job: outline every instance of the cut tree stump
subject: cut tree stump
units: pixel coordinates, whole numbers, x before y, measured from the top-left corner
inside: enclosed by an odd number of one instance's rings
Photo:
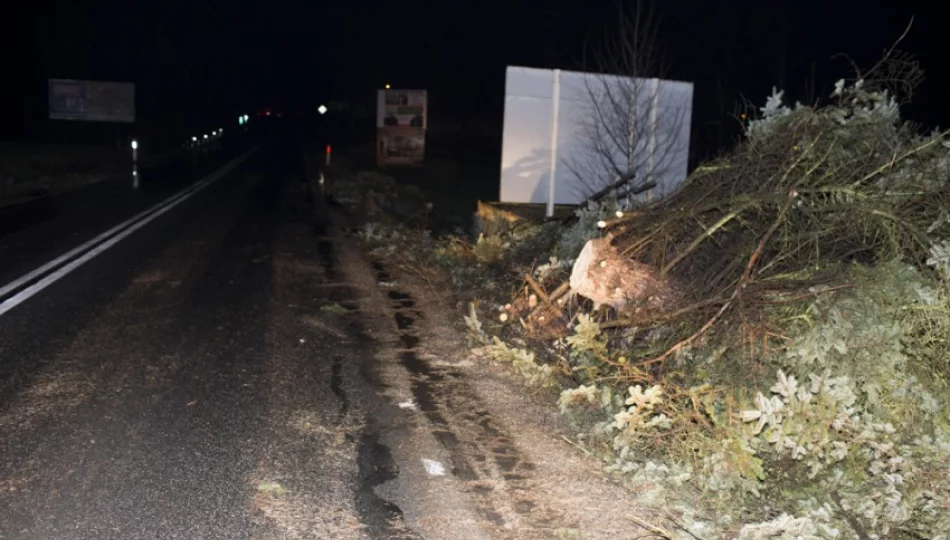
[[[611,244],[610,236],[588,241],[575,261],[570,278],[570,286],[573,292],[591,300],[597,309],[603,305],[608,305],[619,311],[641,306],[645,303],[651,307],[661,309],[669,306],[674,292],[669,284],[658,279],[658,271],[650,266],[621,256]]]

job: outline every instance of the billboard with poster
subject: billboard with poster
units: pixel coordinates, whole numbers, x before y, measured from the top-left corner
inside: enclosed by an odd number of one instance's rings
[[[427,125],[427,90],[402,90],[391,89],[378,91],[377,127],[412,127],[425,129]]]
[[[424,161],[425,151],[425,136],[427,125],[427,92],[423,90],[407,90],[390,89],[378,91],[377,116],[377,159],[379,165],[419,165]]]
[[[89,81],[65,79],[49,79],[49,119],[131,123],[135,121],[135,83],[100,81]]]
[[[425,155],[425,130],[421,128],[405,126],[386,126],[378,129],[378,153],[377,160],[380,165],[418,165],[423,163]]]

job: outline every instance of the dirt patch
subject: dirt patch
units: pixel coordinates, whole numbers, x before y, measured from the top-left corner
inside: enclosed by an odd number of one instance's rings
[[[410,331],[398,331],[390,302],[400,303],[408,298],[394,300],[388,297],[388,290],[378,283],[388,281],[385,267],[373,268],[363,257],[357,246],[347,240],[337,243],[338,268],[359,293],[359,321],[365,332],[377,345],[369,377],[376,379],[381,391],[368,431],[377,435],[370,443],[384,445],[390,453],[379,463],[392,463],[399,474],[388,477],[376,475],[372,492],[365,494],[369,501],[394,503],[401,510],[405,531],[401,535],[411,534],[431,540],[464,538],[474,540],[490,539],[497,537],[486,533],[484,517],[477,512],[467,491],[460,488],[454,471],[460,469],[457,458],[447,449],[446,432],[432,428],[419,397],[426,395],[399,356],[419,344],[419,338]]]
[[[161,269],[150,269],[140,274],[133,279],[133,284],[146,285],[151,285],[167,280],[167,274]]]
[[[566,439],[568,432],[553,407],[554,395],[530,394],[521,382],[503,369],[470,354],[463,335],[452,323],[457,315],[434,296],[431,288],[417,277],[378,261],[364,261],[363,278],[358,284],[377,310],[384,306],[389,321],[375,323],[379,333],[387,335],[393,349],[379,357],[383,377],[390,389],[389,400],[404,409],[406,437],[419,453],[431,452],[445,468],[449,479],[436,489],[432,471],[426,481],[413,478],[414,464],[405,466],[390,492],[399,501],[408,524],[427,538],[452,538],[451,531],[494,538],[528,539],[573,538],[628,538],[648,533],[629,516],[645,516],[632,493],[604,478],[599,463],[580,452]],[[440,518],[434,508],[422,506],[433,502],[427,491],[448,492],[471,513],[467,528]],[[411,460],[410,453],[396,454],[396,460]],[[347,276],[358,273],[349,262]]]

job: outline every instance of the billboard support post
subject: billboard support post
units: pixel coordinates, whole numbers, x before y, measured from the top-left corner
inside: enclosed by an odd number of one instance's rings
[[[656,175],[657,142],[658,122],[659,95],[660,93],[659,78],[652,79],[651,100],[648,148],[648,182],[653,183],[657,182]],[[647,200],[651,200],[655,197],[654,190],[647,191]]]
[[[555,184],[558,153],[558,131],[560,100],[560,81],[561,69],[555,69],[553,73],[553,80],[552,84],[553,88],[552,109],[550,170],[548,188],[548,198],[546,212],[546,216],[550,218],[554,216],[555,192],[556,182]]]

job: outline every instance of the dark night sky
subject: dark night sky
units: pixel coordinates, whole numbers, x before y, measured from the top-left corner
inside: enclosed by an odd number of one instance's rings
[[[138,130],[154,131],[166,138],[181,138],[196,130],[230,123],[240,112],[267,105],[291,111],[312,109],[326,99],[372,99],[373,91],[387,81],[398,87],[422,87],[430,90],[433,123],[440,117],[482,129],[500,129],[505,64],[576,69],[589,39],[601,39],[616,12],[614,0],[407,1],[167,0],[161,2],[37,0],[20,7],[17,41],[2,90],[4,102],[20,110],[0,127],[0,138],[48,138],[45,80],[49,77],[131,80],[137,84]],[[940,24],[939,8],[920,2],[844,1],[663,0],[661,35],[673,64],[672,78],[695,81],[697,130],[712,132],[742,94],[760,103],[773,85],[785,86],[792,96],[802,95],[814,62],[820,89],[827,91],[838,76],[848,75],[846,62],[830,59],[834,53],[848,53],[862,65],[869,65],[899,36],[913,14],[916,24],[901,48],[916,54],[928,75],[911,114],[929,125],[948,125],[950,111],[943,103],[950,86],[943,72],[948,39]]]

